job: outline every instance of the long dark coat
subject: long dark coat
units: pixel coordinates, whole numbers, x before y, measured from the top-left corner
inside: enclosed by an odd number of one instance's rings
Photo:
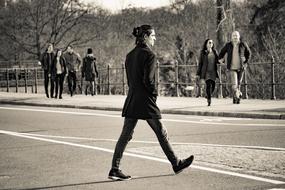
[[[201,50],[200,55],[198,67],[196,76],[197,75],[200,76],[201,79],[205,79],[206,77],[207,68],[208,64],[208,51],[206,50]],[[219,78],[219,76],[217,70],[218,59],[218,55],[216,50],[213,50],[213,53],[215,57],[215,61],[214,65],[215,63],[214,69],[215,67],[215,71],[214,75],[217,77],[215,78]]]
[[[48,54],[46,50],[41,56],[41,60],[40,60],[42,65],[41,65],[43,70],[49,74],[51,74],[52,70],[52,64],[54,60],[55,56],[54,52],[49,53]]]
[[[126,70],[129,89],[128,93],[123,109],[122,116],[124,117],[140,119],[148,119],[155,118],[160,119],[161,115],[160,111],[156,103],[157,93],[157,88],[155,84],[155,76],[156,60],[155,55],[149,47],[144,44],[139,44],[130,52],[129,52],[126,58],[125,65]]]
[[[96,65],[96,58],[90,55],[88,55],[83,59],[82,76],[85,77],[86,82],[87,81],[94,81],[95,79],[95,74],[98,78],[98,73]]]

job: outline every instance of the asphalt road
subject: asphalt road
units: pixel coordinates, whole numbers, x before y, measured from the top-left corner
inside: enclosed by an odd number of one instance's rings
[[[285,189],[285,122],[281,120],[249,119],[193,116],[189,115],[163,115],[163,122],[168,129],[169,137],[178,156],[182,158],[192,154],[196,155],[192,166],[178,175],[174,175],[171,167],[158,144],[153,132],[144,121],[139,121],[132,140],[128,146],[122,162],[121,169],[126,173],[133,176],[133,180],[122,182],[114,182],[106,178],[111,165],[112,153],[117,139],[121,131],[123,120],[120,116],[120,112],[39,107],[32,107],[0,105],[0,189],[105,189],[156,189],[175,190],[192,189],[196,190],[245,189]]]

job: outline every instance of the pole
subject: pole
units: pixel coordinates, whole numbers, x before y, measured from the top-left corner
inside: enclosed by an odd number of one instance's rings
[[[271,99],[274,100],[276,99],[276,90],[275,75],[275,61],[273,55],[272,57],[271,67],[272,79],[272,85],[271,83],[272,87],[271,85],[272,90],[272,94]]]

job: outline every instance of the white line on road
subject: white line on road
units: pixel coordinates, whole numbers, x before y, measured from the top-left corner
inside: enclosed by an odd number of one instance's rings
[[[113,153],[113,150],[104,148],[80,144],[67,142],[44,138],[26,135],[22,134],[24,133],[19,133],[10,131],[0,130],[0,133],[8,135],[14,136],[31,139],[48,142],[73,146],[77,147],[90,149],[97,150],[105,152]],[[285,184],[285,182],[283,181],[274,180],[260,177],[253,176],[245,174],[235,173],[236,172],[225,171],[217,169],[200,166],[192,165],[191,167],[196,169],[208,171],[223,174],[249,179],[275,184]],[[169,163],[169,161],[168,160],[154,157],[136,154],[125,152],[124,155],[139,158],[156,161],[164,163]]]
[[[285,151],[285,148],[268,147],[258,146],[251,146],[233,145],[229,145],[213,144],[195,143],[176,142],[172,142],[173,145],[185,145],[200,146],[219,147],[239,148],[252,149],[264,150],[275,151]],[[76,140],[83,140],[98,141],[117,142],[117,140],[115,139],[101,139],[95,138],[81,137],[63,136],[51,135],[47,135],[28,133],[21,133],[21,134],[29,136],[33,136],[49,138],[71,139]],[[159,142],[155,141],[145,141],[133,140],[130,142],[134,143],[153,144],[159,144]]]
[[[13,110],[28,111],[43,112],[52,113],[69,114],[78,115],[95,116],[106,117],[121,118],[121,116],[120,115],[104,114],[95,113],[81,112],[74,112],[66,111],[52,110],[38,109],[34,109],[15,107],[0,107],[0,109]],[[162,119],[162,121],[170,122],[189,123],[201,124],[212,125],[222,125],[241,126],[239,125],[248,126],[285,126],[285,124],[282,124],[276,123],[277,124],[267,123],[225,123],[219,122],[221,123],[210,122],[196,121],[190,120],[172,119]]]

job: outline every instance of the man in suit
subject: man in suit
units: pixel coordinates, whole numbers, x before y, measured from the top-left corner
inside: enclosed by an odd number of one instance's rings
[[[125,64],[129,89],[128,94],[123,109],[122,116],[125,117],[123,129],[116,145],[112,163],[112,167],[109,173],[109,178],[113,180],[128,180],[132,177],[124,174],[119,168],[121,159],[124,151],[128,143],[131,139],[138,119],[146,120],[149,125],[155,133],[162,148],[168,159],[172,165],[173,169],[176,174],[180,173],[184,169],[190,166],[195,156],[191,156],[183,160],[178,159],[173,150],[171,145],[168,140],[167,131],[163,126],[160,120],[161,118],[161,113],[156,103],[157,95],[158,95],[157,88],[155,84],[155,55],[151,48],[153,46],[156,39],[154,29],[148,25],[143,25],[134,29],[133,34],[136,38],[136,46],[132,51],[127,54]]]

